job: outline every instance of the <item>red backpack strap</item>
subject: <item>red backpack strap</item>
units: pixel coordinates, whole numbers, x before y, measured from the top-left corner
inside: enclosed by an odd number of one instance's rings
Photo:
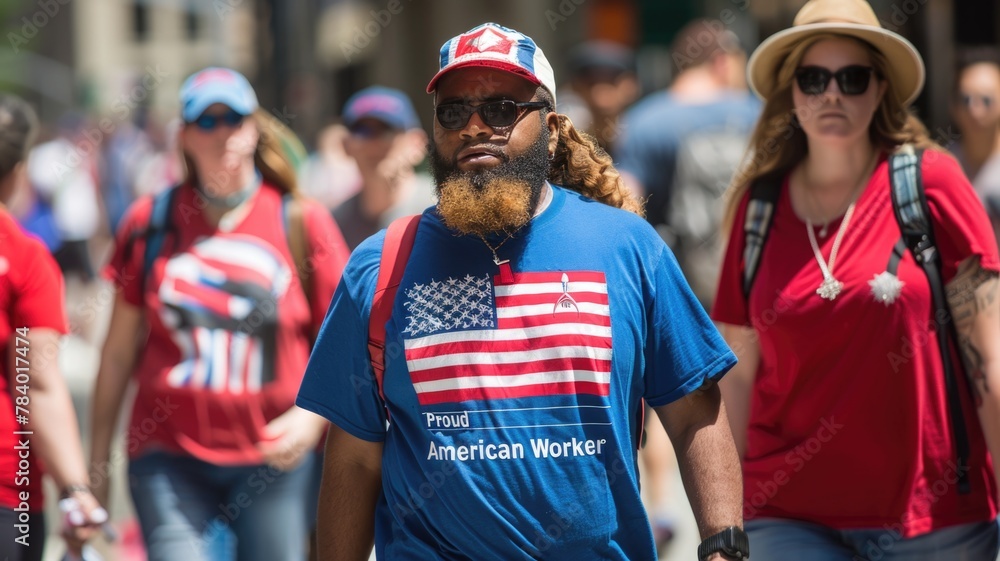
[[[380,397],[384,400],[383,381],[385,366],[385,356],[386,324],[390,318],[397,290],[413,247],[421,215],[412,215],[396,219],[388,227],[383,246],[378,277],[369,319],[369,339],[368,346],[372,365]]]

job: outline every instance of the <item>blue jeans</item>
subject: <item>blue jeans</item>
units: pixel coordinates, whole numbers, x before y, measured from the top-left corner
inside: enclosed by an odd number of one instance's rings
[[[806,561],[996,561],[998,553],[1000,529],[995,521],[968,524],[945,528],[909,539],[902,539],[900,534],[891,529],[867,529],[837,530],[814,524],[792,520],[774,519],[758,519],[745,523],[750,539],[751,561],[801,560]]]
[[[229,561],[218,552],[231,548],[234,537],[236,559],[243,561],[302,561],[306,554],[306,542],[311,523],[306,516],[306,501],[315,456],[309,453],[302,464],[290,472],[282,472],[265,465],[243,466],[219,466],[188,457],[154,451],[132,461],[129,466],[130,489],[146,545],[149,561]]]

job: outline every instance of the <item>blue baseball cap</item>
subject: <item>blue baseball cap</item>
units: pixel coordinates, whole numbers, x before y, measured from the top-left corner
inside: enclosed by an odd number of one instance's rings
[[[493,68],[515,74],[547,89],[555,101],[556,86],[553,69],[541,49],[531,38],[515,30],[492,23],[485,23],[453,38],[443,44],[440,51],[440,69],[431,80],[426,89],[427,93],[434,93],[438,80],[446,73],[459,68],[482,67]]]
[[[258,107],[258,102],[254,91],[248,80],[241,74],[231,69],[218,67],[210,67],[197,72],[186,79],[180,90],[180,98],[183,120],[189,123],[195,121],[211,104],[218,103],[226,105],[241,115],[251,115]]]
[[[408,96],[400,90],[379,86],[373,86],[358,91],[349,98],[345,105],[342,117],[345,125],[350,128],[363,118],[375,119],[395,129],[404,130],[419,128],[421,124],[414,108]]]

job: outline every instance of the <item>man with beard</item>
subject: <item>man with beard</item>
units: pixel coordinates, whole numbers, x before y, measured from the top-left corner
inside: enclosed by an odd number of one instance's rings
[[[740,466],[715,382],[736,362],[684,281],[668,248],[640,216],[641,204],[627,192],[609,157],[554,109],[554,75],[543,54],[529,37],[495,24],[485,24],[448,41],[441,49],[441,69],[427,87],[435,96],[435,120],[431,156],[439,203],[421,216],[408,256],[385,329],[384,373],[374,375],[368,347],[369,321],[383,252],[396,253],[384,232],[367,239],[352,255],[317,342],[297,403],[332,420],[320,499],[318,538],[320,559],[365,560],[374,541],[378,559],[656,559],[653,540],[639,494],[636,458],[643,398],[652,405],[673,440],[702,536],[701,560],[736,559],[749,555],[742,524]]]

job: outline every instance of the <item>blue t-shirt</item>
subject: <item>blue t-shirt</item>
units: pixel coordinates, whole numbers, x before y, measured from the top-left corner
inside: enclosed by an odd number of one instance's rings
[[[651,94],[627,111],[622,121],[622,133],[616,144],[614,158],[618,169],[634,176],[642,185],[647,196],[647,217],[655,225],[665,221],[673,194],[673,185],[677,155],[681,145],[690,135],[726,132],[748,137],[758,119],[761,107],[760,101],[749,93],[731,92],[701,104],[682,102],[667,92]]]
[[[643,396],[651,406],[665,405],[723,375],[736,360],[683,280],[671,252],[643,219],[555,186],[551,205],[497,250],[501,259],[509,259],[513,278],[502,278],[489,250],[480,238],[454,235],[431,208],[423,215],[387,328],[383,403],[375,384],[367,350],[368,321],[385,232],[368,239],[351,256],[316,344],[296,403],[325,417],[358,439],[383,442],[383,494],[376,511],[376,551],[379,559],[655,559],[653,540],[639,494],[636,450]]]

